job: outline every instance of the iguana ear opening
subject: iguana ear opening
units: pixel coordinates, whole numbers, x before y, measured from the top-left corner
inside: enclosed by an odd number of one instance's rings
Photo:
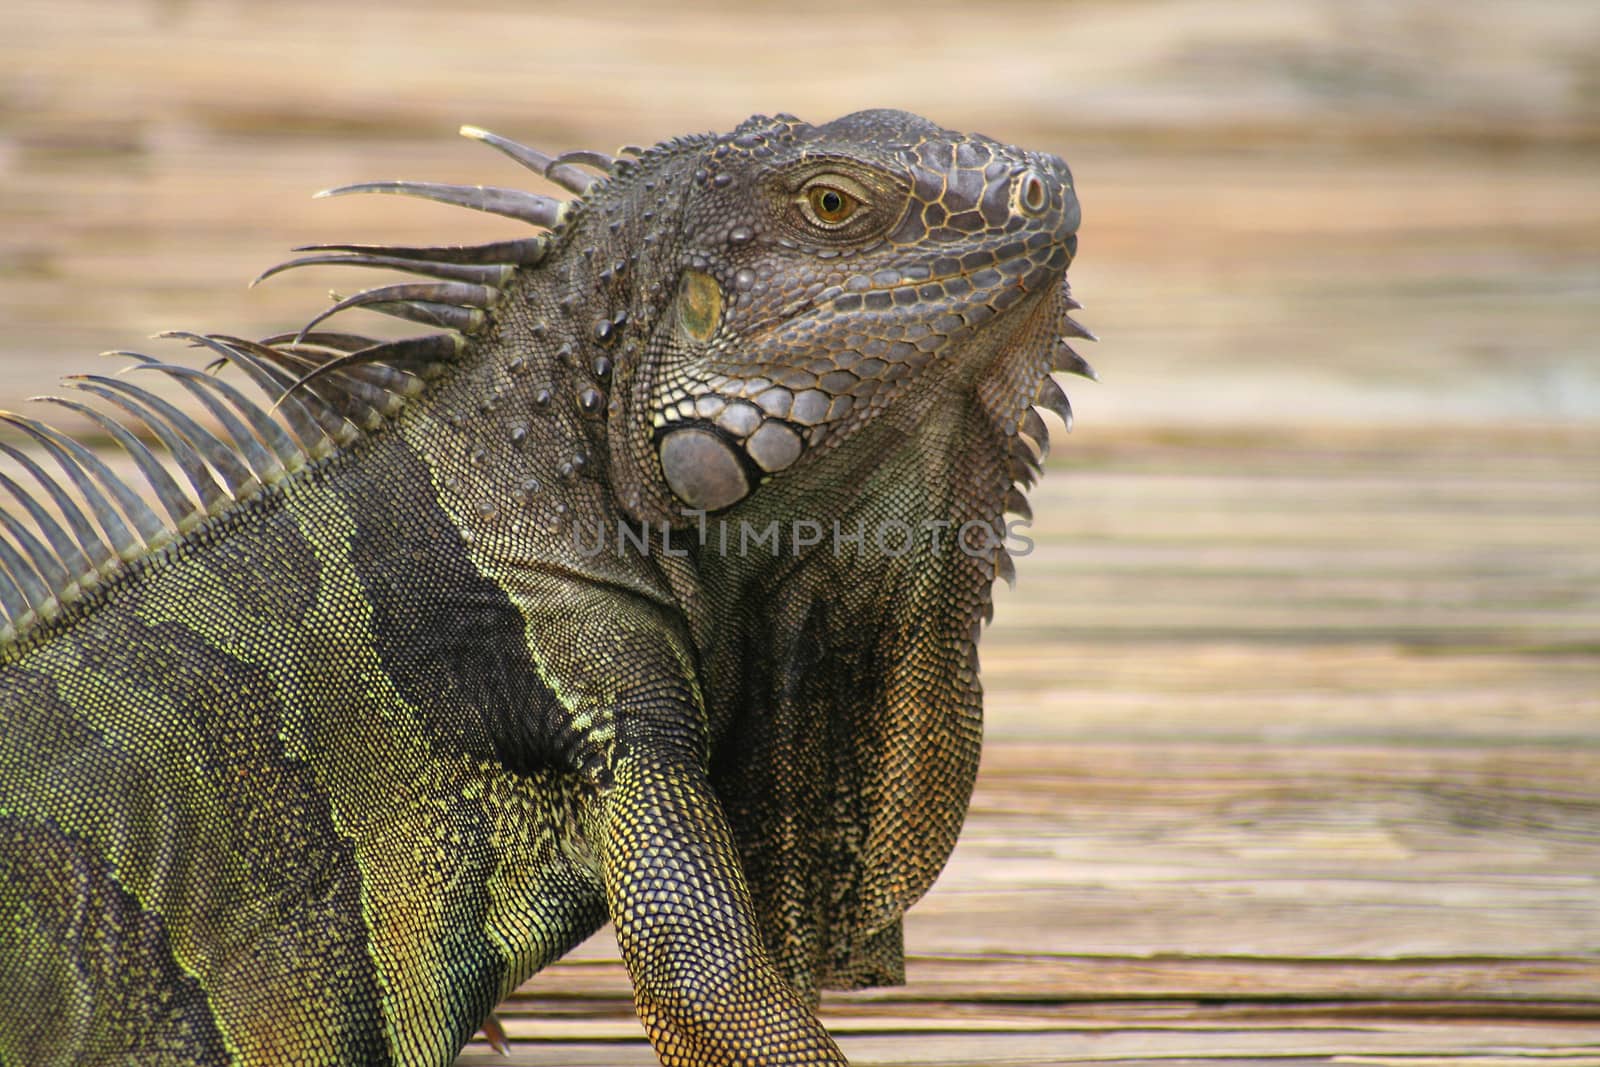
[[[688,340],[695,343],[703,343],[711,339],[720,325],[724,303],[721,288],[713,277],[699,270],[690,269],[683,272],[674,305],[675,319],[680,329]]]

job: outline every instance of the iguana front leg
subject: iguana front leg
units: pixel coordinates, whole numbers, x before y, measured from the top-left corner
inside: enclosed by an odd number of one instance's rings
[[[636,1006],[657,1054],[667,1067],[724,1067],[847,1063],[838,1048],[768,956],[727,816],[709,781],[707,722],[683,618],[658,600],[633,595],[622,581],[600,584],[494,562],[527,621],[530,648],[543,676],[561,696],[566,717],[546,743],[551,750],[566,753],[572,772],[588,781],[578,827],[589,861],[598,867],[620,947],[634,985]]]
[[[621,950],[634,982],[636,1007],[658,1056],[667,1067],[709,1067],[727,1065],[845,1064],[845,1058],[801,998],[772,965],[763,944],[727,820],[699,762],[685,754],[643,753],[626,757],[616,766],[614,784],[600,802],[591,832],[602,863],[609,906]]]

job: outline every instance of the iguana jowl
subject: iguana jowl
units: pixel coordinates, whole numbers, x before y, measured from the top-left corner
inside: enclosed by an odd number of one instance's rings
[[[0,1062],[98,1063],[447,1064],[503,995],[611,918],[657,1055],[669,1065],[843,1063],[810,1009],[818,989],[901,981],[901,914],[931,883],[955,842],[977,765],[981,715],[975,644],[995,576],[1009,576],[1001,516],[1020,512],[1046,439],[1035,402],[1069,415],[1050,370],[1091,373],[1061,338],[1082,335],[1065,282],[1080,212],[1066,164],[894,111],[866,111],[817,127],[784,115],[623,155],[549,157],[479,130],[468,130],[580,196],[569,203],[511,190],[387,182],[336,190],[401,192],[513,216],[551,232],[477,247],[322,246],[289,265],[338,263],[399,269],[429,280],[376,287],[345,300],[445,330],[387,343],[319,327],[257,343],[220,335],[182,335],[261,386],[276,409],[204,370],[139,358],[187,388],[215,417],[210,431],[129,376],[68,379],[102,404],[91,416],[130,452],[167,517],[158,517],[87,450],[41,422],[6,414],[31,450],[0,444],[44,489],[38,502],[11,476],[0,479],[29,521],[5,516],[0,581]],[[67,474],[60,485],[32,457],[46,455]],[[154,438],[170,453],[171,473],[143,442]]]

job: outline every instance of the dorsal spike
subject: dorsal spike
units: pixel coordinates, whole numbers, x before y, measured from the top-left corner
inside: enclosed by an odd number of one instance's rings
[[[390,404],[398,405],[407,397],[415,395],[421,388],[421,379],[415,375],[397,368],[375,363],[365,363],[346,368],[341,374],[342,380],[359,382],[382,393],[385,398],[378,406],[388,412]],[[352,351],[357,349],[337,350],[314,344],[284,344],[270,346],[264,343],[260,346],[266,351],[291,354],[299,360],[294,369],[295,375],[326,362],[344,351]],[[370,342],[360,347],[369,347],[380,342]],[[319,334],[308,335],[308,342]]]
[[[368,310],[428,326],[470,334],[479,331],[486,320],[486,313],[482,310],[462,306],[424,301],[400,301],[396,302],[375,302],[363,305]]]
[[[90,374],[85,379],[129,396],[150,408],[187,440],[211,468],[221,476],[230,496],[237,500],[244,499],[254,494],[258,487],[257,479],[236,452],[188,415],[163,398],[129,382]],[[134,353],[114,353],[149,360]]]
[[[473,245],[419,246],[396,246],[354,243],[326,243],[298,246],[292,250],[299,252],[326,253],[342,252],[410,261],[425,261],[434,265],[449,264],[488,266],[506,265],[533,266],[543,261],[549,250],[549,239],[543,235]]]
[[[328,443],[317,448],[317,454],[330,454],[340,446],[348,445],[362,436],[362,429],[315,393],[301,397],[289,397],[288,390],[294,383],[294,375],[280,370],[269,360],[264,360],[246,347],[239,347],[235,360],[259,385],[266,394],[278,394],[273,406],[283,403],[283,410],[289,414],[297,404],[305,410]]]
[[[61,591],[71,586],[73,580],[56,556],[22,523],[8,512],[0,508],[0,523],[27,555],[33,570],[41,577],[48,588],[53,591]]]
[[[156,414],[125,395],[102,385],[107,379],[89,375],[74,375],[62,380],[71,387],[94,394],[121,408],[144,423],[161,442],[195,491],[199,499],[201,512],[209,514],[226,502],[225,495],[196,451],[185,439]]]
[[[0,628],[0,640],[9,640],[22,626],[26,619],[30,617],[32,610],[22,590],[4,568],[0,568],[0,610],[3,610],[8,622],[4,628]]]
[[[207,347],[246,374],[265,394],[277,401],[294,378],[293,374],[279,374],[270,361],[264,362],[254,350],[256,342],[238,338],[223,338],[217,334],[179,334]],[[357,428],[322,403],[306,402],[300,404],[318,427],[314,430],[304,426],[307,435],[301,435],[301,441],[312,454],[323,454],[335,445],[346,445],[358,436]],[[258,415],[263,425],[273,427],[277,440],[273,448],[292,448],[281,427],[256,405],[250,405],[253,420]],[[302,428],[293,418],[293,405],[284,405],[297,436]]]
[[[224,339],[214,338],[232,351],[231,359],[254,378],[265,392],[276,397],[275,406],[281,405],[301,439],[318,456],[330,453],[336,445],[348,444],[360,436],[360,429],[333,406],[314,393],[291,397],[287,395],[295,377],[280,370],[270,358],[263,358],[256,352],[254,343],[240,339]],[[296,410],[303,414],[305,421],[298,421]]]
[[[31,609],[37,614],[40,608],[52,599],[49,589],[21,554],[4,538],[0,536],[0,564],[14,581],[22,596],[26,610]]]
[[[603,175],[608,173],[616,161],[614,156],[591,150],[572,150],[559,154],[553,161],[553,166],[572,165],[585,166],[597,170]]]
[[[251,282],[253,286],[275,275],[289,270],[312,266],[352,266],[391,270],[421,275],[443,280],[490,286],[500,286],[508,282],[515,268],[508,265],[480,265],[432,262],[381,255],[327,253],[298,257],[275,265],[260,274]]]
[[[29,418],[28,422],[34,430],[53,441],[66,452],[105,489],[122,513],[132,524],[145,547],[155,547],[171,539],[171,531],[142,498],[97,455],[91,450],[69,436],[47,424]],[[35,396],[35,400],[49,399]]]
[[[197,511],[197,505],[178,485],[167,470],[147,447],[116,420],[89,406],[60,397],[48,396],[40,399],[72,410],[93,421],[103,429],[128,453],[147,480],[162,506],[175,525],[180,527],[192,521]]]
[[[92,573],[94,569],[77,543],[45,509],[13,480],[0,472],[0,484],[22,505],[37,528],[42,532],[56,557],[70,576],[80,576]]]
[[[350,368],[335,377],[323,377],[312,380],[305,388],[344,417],[353,421],[369,432],[377,428],[386,416],[397,413],[403,402],[401,398],[358,377],[361,372],[370,369],[370,364]],[[314,355],[306,354],[292,346],[285,348],[260,347],[256,354],[274,365],[288,383],[326,362],[326,356],[319,350],[313,350]]]
[[[201,402],[222,427],[234,446],[233,451],[245,460],[254,478],[264,484],[269,484],[284,476],[285,467],[250,431],[223,400],[217,378],[190,367],[166,363],[143,356],[146,361],[132,369],[157,371],[170,377]]]
[[[1051,377],[1047,375],[1041,379],[1034,400],[1035,404],[1040,405],[1053,412],[1060,417],[1069,433],[1072,427],[1073,419],[1070,402],[1058,383]]]
[[[560,224],[569,210],[567,202],[518,190],[491,186],[470,186],[408,181],[381,181],[352,184],[318,192],[316,197],[328,197],[358,193],[375,193],[412,196],[512,218],[537,226],[552,229]]]
[[[369,353],[372,358],[361,362],[380,362],[404,368],[413,366],[424,367],[457,361],[466,342],[460,335],[452,333],[436,333],[384,342],[362,351]]]
[[[461,310],[473,308],[486,309],[492,305],[498,295],[497,291],[489,287],[456,282],[440,284],[430,283],[388,285],[365,290],[340,300],[311,319],[303,329],[297,342],[309,333],[315,326],[335,314],[348,309],[373,305],[400,304],[418,301],[431,305],[449,305]],[[474,326],[481,325],[483,317],[481,311],[476,314]]]
[[[342,352],[351,352],[381,344],[381,340],[360,335],[328,331],[317,331],[305,334],[302,340],[300,332],[288,332],[277,334],[261,339],[259,343],[268,346],[291,343],[301,346],[314,345]]]
[[[406,397],[413,397],[421,394],[427,384],[425,378],[421,373],[395,366],[377,363],[354,366],[348,373],[359,375],[362,379],[391,393]]]
[[[1035,409],[1030,406],[1024,409],[1024,413],[1020,425],[1020,430],[1035,442],[1038,448],[1041,460],[1048,456],[1050,445],[1047,427]]]
[[[46,427],[31,418],[7,411],[0,411],[0,419],[17,427],[35,439],[52,456],[83,498],[91,514],[119,557],[126,561],[137,557],[143,547],[143,541],[134,534],[117,510],[95,483],[95,479],[76,460],[76,456],[53,437]]]
[[[0,441],[0,450],[21,466],[44,488],[63,517],[87,560],[90,569],[97,572],[107,568],[115,558],[115,554],[102,538],[76,501],[48,474],[24,452]]]
[[[386,342],[340,356],[303,375],[290,386],[286,395],[290,395],[315,379],[358,365],[369,363],[386,363],[409,370],[414,367],[423,373],[432,365],[451,362],[459,357],[462,340],[458,334],[444,333]]]
[[[296,452],[301,463],[307,458],[321,458],[333,452],[337,439],[323,423],[322,405],[313,398],[284,398],[282,383],[252,355],[218,340],[201,334],[175,334],[207,347],[246,374],[264,393],[274,398],[274,411],[281,405],[285,418],[301,444]],[[283,434],[283,429],[257,406],[251,405],[257,418],[275,429],[275,449],[295,447]],[[219,380],[207,374],[206,385],[218,388]],[[334,429],[338,429],[342,422],[334,422]]]
[[[468,125],[460,127],[461,135],[492,146],[528,169],[580,196],[588,193],[599,180],[585,173],[568,163],[563,163],[543,152],[478,127]]]

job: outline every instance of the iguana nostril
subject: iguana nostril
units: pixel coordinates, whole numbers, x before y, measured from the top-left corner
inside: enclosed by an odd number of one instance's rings
[[[1045,210],[1049,201],[1048,190],[1042,178],[1033,171],[1025,171],[1020,179],[1018,189],[1018,201],[1023,210],[1029,214],[1037,215]]]

